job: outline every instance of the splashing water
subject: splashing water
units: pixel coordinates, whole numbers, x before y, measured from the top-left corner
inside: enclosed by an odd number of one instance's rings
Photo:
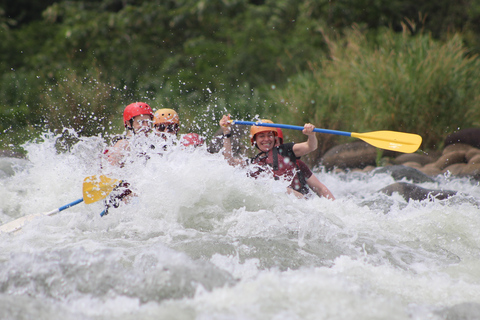
[[[53,319],[414,319],[471,319],[480,314],[480,211],[476,199],[480,197],[479,185],[466,179],[438,177],[436,183],[424,183],[423,187],[456,190],[461,194],[445,200],[407,202],[397,195],[387,196],[377,191],[395,181],[388,175],[315,173],[336,197],[336,201],[318,198],[300,200],[285,193],[286,184],[277,181],[247,178],[243,169],[230,167],[219,154],[209,154],[202,146],[196,149],[170,148],[169,153],[149,148],[142,149],[142,156],[121,169],[110,169],[109,176],[128,180],[137,196],[130,203],[111,210],[107,216],[100,217],[103,201],[87,205],[82,203],[52,216],[41,216],[29,222],[18,232],[0,234],[0,312],[3,319]],[[29,214],[51,211],[82,196],[82,181],[87,176],[102,173],[100,156],[105,146],[100,138],[83,138],[66,152],[57,153],[55,136],[46,136],[43,142],[25,145],[29,159],[2,158],[0,162],[0,222],[4,223]]]

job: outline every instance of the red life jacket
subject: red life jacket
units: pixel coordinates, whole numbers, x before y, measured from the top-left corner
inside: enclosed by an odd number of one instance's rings
[[[248,174],[256,179],[261,173],[268,171],[272,173],[275,180],[279,180],[281,178],[291,182],[290,187],[295,190],[303,194],[307,194],[309,191],[305,178],[297,163],[297,158],[293,152],[292,148],[294,143],[289,144],[285,144],[268,151],[267,153],[263,152],[259,153],[258,155],[251,159],[251,163],[255,165],[256,169]]]

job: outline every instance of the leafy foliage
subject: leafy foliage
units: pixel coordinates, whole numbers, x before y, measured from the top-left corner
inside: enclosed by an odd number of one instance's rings
[[[391,127],[396,130],[418,130],[408,118],[426,104],[443,105],[472,101],[472,81],[456,94],[449,88],[456,81],[470,81],[474,76],[467,76],[480,43],[478,24],[480,5],[470,1],[358,0],[305,1],[289,0],[179,0],[112,0],[92,1],[40,0],[32,2],[20,0],[12,6],[10,1],[0,1],[0,149],[16,146],[45,130],[60,131],[65,127],[73,128],[82,135],[96,135],[107,132],[113,133],[122,131],[121,114],[124,106],[134,101],[146,101],[154,108],[175,107],[182,117],[183,131],[198,131],[210,136],[216,129],[218,117],[227,111],[242,119],[273,116],[296,124],[309,121],[335,129],[354,128],[373,124],[367,122],[357,123],[360,110],[352,105],[376,105],[395,110],[395,119],[382,115],[375,109],[365,110],[378,128]],[[467,45],[452,62],[464,63],[468,66],[439,70],[430,86],[425,85],[430,80],[414,78],[413,63],[421,63],[425,69],[434,68],[426,59],[449,58],[422,56],[421,50],[430,51],[450,41],[449,33],[462,32],[455,40],[455,48],[463,42]],[[451,118],[450,124],[435,120],[429,125],[444,126],[427,133],[425,147],[432,147],[440,132],[467,125],[465,120]],[[353,68],[345,66],[335,71],[331,66],[334,46],[338,52],[344,43],[356,44],[360,51],[343,51],[344,58],[351,61]],[[403,67],[394,67],[381,50],[407,52],[409,46],[418,47],[410,66],[404,56]],[[365,71],[376,61],[368,60],[366,54],[373,53],[383,60],[384,74],[375,76]],[[396,32],[403,30],[406,25],[411,33],[401,41],[382,29],[387,26]],[[405,93],[413,90],[419,98],[422,90],[429,90],[421,103],[411,103]],[[351,26],[356,23],[363,31],[360,43],[353,40]],[[378,102],[393,94],[403,98],[384,105]],[[408,38],[418,34],[425,44],[410,43]],[[295,109],[283,109],[295,94]],[[322,95],[314,94],[319,86],[330,89]],[[389,83],[391,87],[378,87],[380,80]],[[325,142],[324,149],[336,142],[332,139]],[[339,78],[351,86],[338,86]],[[450,80],[441,82],[441,76],[447,75]],[[471,56],[463,62],[463,55]],[[472,110],[477,106],[465,105]]]
[[[366,39],[366,34],[358,29],[352,29],[344,38],[334,41],[328,40],[330,48],[330,57],[312,65],[311,71],[302,73],[292,79],[284,89],[272,92],[273,98],[282,101],[283,109],[277,121],[301,123],[310,121],[335,130],[346,128],[354,132],[366,132],[380,129],[417,133],[423,137],[422,149],[429,150],[438,148],[446,135],[461,127],[466,128],[480,125],[480,116],[475,112],[480,96],[480,61],[475,57],[468,57],[460,37],[457,34],[444,43],[437,42],[427,35],[410,36],[408,32],[396,33],[390,30],[384,30],[378,33],[377,46],[370,45]],[[322,137],[325,149],[330,148],[335,142],[332,137]]]

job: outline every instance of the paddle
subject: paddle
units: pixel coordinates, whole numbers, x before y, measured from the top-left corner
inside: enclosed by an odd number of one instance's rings
[[[360,139],[378,148],[400,152],[405,153],[413,153],[418,149],[422,141],[422,137],[416,134],[391,131],[378,131],[362,133],[349,132],[315,128],[313,131],[315,132],[338,135],[349,136]],[[301,130],[305,127],[289,125],[266,123],[261,122],[241,121],[233,120],[231,123],[241,125],[251,125],[273,127],[285,129]]]
[[[120,180],[112,179],[102,175],[100,176],[90,176],[84,179],[83,188],[83,198],[78,199],[68,204],[46,213],[40,213],[28,215],[7,223],[0,226],[0,233],[5,232],[10,232],[18,230],[27,222],[32,220],[36,217],[44,215],[47,216],[53,215],[57,213],[80,203],[84,201],[87,205],[103,199],[107,197],[112,190],[122,182]]]

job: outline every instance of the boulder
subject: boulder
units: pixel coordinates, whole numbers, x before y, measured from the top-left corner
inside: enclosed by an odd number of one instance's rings
[[[468,163],[462,168],[462,172],[459,174],[462,176],[471,176],[477,179],[479,176],[480,178],[480,163]]]
[[[443,200],[448,198],[457,194],[457,191],[447,190],[442,190],[428,189],[420,187],[414,184],[403,182],[396,182],[378,191],[386,194],[390,196],[395,193],[399,193],[406,201],[412,200],[423,201],[423,200],[437,198],[435,199]]]
[[[408,162],[406,162],[401,165],[405,166],[410,167],[418,169],[422,167],[422,165],[420,163],[412,161]]]
[[[350,169],[357,168],[362,169],[368,166],[376,166],[377,149],[366,142],[360,141],[355,141],[355,142],[338,145],[328,150],[321,159],[321,163],[327,170],[331,170],[335,168],[344,169]]]
[[[442,173],[446,173],[448,172],[452,175],[461,175],[463,170],[467,164],[465,163],[456,163],[447,167],[442,170]]]
[[[471,159],[476,158],[474,157],[480,156],[480,149],[471,147],[472,148],[467,151],[465,156],[467,163],[470,163]]]
[[[473,147],[467,144],[462,143],[458,143],[456,144],[452,144],[447,146],[443,149],[442,154],[443,155],[447,154],[451,152],[464,152],[466,153],[472,149]]]
[[[480,163],[480,154],[477,154],[471,157],[472,158],[467,158],[466,156],[466,159],[468,164],[476,164]]]
[[[408,162],[414,162],[419,164],[422,166],[426,165],[426,164],[434,162],[437,159],[434,157],[422,154],[414,153],[405,153],[407,154],[402,154],[395,158],[394,163],[394,164],[399,165],[404,164]]]
[[[431,176],[436,176],[442,173],[442,170],[437,167],[435,163],[432,163],[428,164],[419,169],[420,171],[428,176],[433,177]]]
[[[434,164],[435,166],[441,170],[442,170],[451,165],[457,163],[466,163],[466,157],[465,159],[466,151],[464,150],[460,150],[456,151],[452,151],[442,155]]]
[[[476,148],[480,148],[480,128],[466,128],[468,129],[463,129],[448,135],[444,141],[444,146],[461,143],[466,144],[472,146]]]
[[[382,167],[378,168],[373,171],[373,174],[387,173],[391,175],[396,181],[404,179],[417,183],[430,182],[434,182],[434,180],[430,177],[419,170],[418,169],[401,165],[390,166]]]

